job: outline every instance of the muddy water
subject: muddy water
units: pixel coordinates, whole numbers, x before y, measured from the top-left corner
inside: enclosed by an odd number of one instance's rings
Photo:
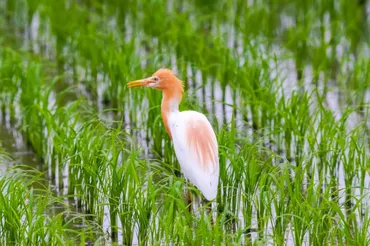
[[[3,173],[10,169],[10,168],[15,167],[19,165],[25,165],[38,170],[42,171],[46,171],[44,166],[42,163],[27,145],[25,141],[20,132],[13,128],[5,126],[4,122],[0,121],[0,146],[10,158],[5,158],[3,162],[1,163],[0,168],[0,172]]]

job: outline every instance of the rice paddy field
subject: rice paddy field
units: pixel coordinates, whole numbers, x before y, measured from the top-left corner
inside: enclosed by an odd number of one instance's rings
[[[365,0],[236,0],[232,1],[210,0],[167,1],[160,0],[0,0],[0,245],[370,245],[370,48],[369,25],[370,3]],[[164,128],[160,114],[161,92],[148,89],[128,90],[127,81],[150,76],[161,67],[171,68],[184,83],[186,93],[180,108],[195,110],[205,114],[215,130],[219,145],[220,178],[217,198],[212,204],[212,213],[206,213],[209,204],[196,201],[190,212],[184,193],[189,189],[194,198],[201,195],[196,187],[188,184],[181,173],[172,144]]]

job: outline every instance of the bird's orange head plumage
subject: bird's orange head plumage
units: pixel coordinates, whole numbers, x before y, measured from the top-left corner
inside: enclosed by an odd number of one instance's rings
[[[171,139],[172,137],[171,132],[169,128],[168,121],[169,113],[174,110],[178,110],[178,106],[182,98],[182,95],[184,90],[182,81],[176,77],[172,71],[168,69],[160,69],[155,72],[152,76],[144,79],[133,81],[128,83],[128,88],[139,87],[143,87],[141,86],[149,87],[163,91],[163,97],[161,107],[161,112],[165,127]]]
[[[128,83],[128,87],[131,88],[136,87],[140,87],[144,86],[153,88],[161,90],[164,92],[173,93],[178,93],[182,94],[184,90],[182,81],[176,77],[174,73],[169,69],[162,68],[155,72],[152,76],[147,78],[134,81]]]

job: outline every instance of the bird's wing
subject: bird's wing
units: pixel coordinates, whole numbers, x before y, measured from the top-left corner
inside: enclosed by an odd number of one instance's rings
[[[204,115],[194,111],[183,111],[170,118],[170,124],[173,142],[176,154],[185,177],[189,179],[192,183],[198,187],[207,200],[212,200],[217,196],[217,191],[219,172],[218,146],[216,137],[211,125]]]

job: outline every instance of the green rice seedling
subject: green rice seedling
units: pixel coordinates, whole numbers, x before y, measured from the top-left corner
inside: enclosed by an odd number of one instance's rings
[[[367,58],[359,56],[354,63],[354,70],[353,75],[347,79],[351,80],[344,84],[344,88],[347,88],[353,92],[356,96],[347,95],[343,95],[346,99],[346,101],[352,105],[358,105],[357,109],[358,113],[364,116],[367,106],[368,102],[366,99],[366,91],[370,88],[367,82],[369,75],[368,70],[369,62]]]
[[[25,171],[18,168],[3,174],[0,180],[1,194],[0,204],[2,209],[0,213],[1,221],[0,225],[1,229],[1,244],[18,244],[59,245],[73,245],[78,242],[79,232],[70,227],[71,222],[67,215],[68,209],[61,199],[54,196],[51,191],[44,187],[40,189],[35,187],[35,183],[39,184],[42,173],[35,171]],[[49,209],[57,204],[64,207],[63,212],[59,213],[54,213]],[[81,233],[88,233],[88,229]]]
[[[340,7],[340,11],[343,15],[342,15],[344,27],[344,31],[350,42],[351,50],[356,56],[360,42],[364,35],[364,32],[362,32],[366,27],[365,17],[366,15],[366,7],[365,2],[359,1],[357,4],[351,5],[345,2],[341,2]],[[352,18],[350,17],[349,13],[353,14],[356,17]]]
[[[50,27],[51,27],[51,31],[56,37],[55,43],[56,49],[56,56],[58,60],[58,66],[62,68],[65,60],[63,53],[63,49],[67,43],[68,37],[72,35],[79,21],[83,20],[83,15],[81,15],[81,11],[76,11],[77,6],[74,3],[68,6],[66,1],[50,1],[46,6],[45,13],[49,19]],[[65,18],[67,16],[70,18]]]
[[[144,245],[151,241],[155,243],[153,232],[155,229],[155,224],[154,222],[156,218],[157,207],[157,203],[156,198],[160,195],[161,189],[156,189],[156,186],[154,184],[154,174],[150,173],[146,175],[145,182],[143,185],[147,185],[145,190],[139,188],[137,191],[138,192],[138,196],[135,203],[135,218],[138,224],[138,241],[140,245]],[[124,213],[126,211],[121,211]]]
[[[37,10],[39,5],[40,5],[39,1],[37,0],[27,0],[26,2],[28,10],[27,13],[27,21],[28,25],[30,25],[33,17]]]
[[[140,204],[144,192],[145,195],[145,189],[141,188],[145,181],[139,178],[143,174],[140,166],[135,162],[137,153],[131,152],[127,149],[125,138],[121,133],[121,128],[109,130],[109,136],[111,140],[110,150],[109,164],[107,172],[107,177],[110,182],[104,184],[108,191],[108,195],[110,210],[110,218],[112,229],[112,239],[116,241],[118,237],[117,231],[118,225],[117,221],[119,217],[122,228],[122,240],[124,244],[132,244],[135,226],[142,226],[146,227],[149,221],[150,217],[145,221],[143,226],[139,223],[142,222],[136,218],[136,214],[142,212],[150,216],[150,211],[142,210],[136,210],[136,204]],[[144,217],[140,217],[141,219],[145,219]]]
[[[310,120],[311,119],[309,106],[310,96],[305,93],[303,95],[299,95],[294,92],[286,103],[285,97],[281,98],[278,104],[276,119],[276,128],[280,130],[284,134],[285,146],[285,153],[288,160],[295,162],[297,166],[302,164],[303,159],[304,145],[305,136],[311,123]],[[294,157],[291,153],[295,153]]]

